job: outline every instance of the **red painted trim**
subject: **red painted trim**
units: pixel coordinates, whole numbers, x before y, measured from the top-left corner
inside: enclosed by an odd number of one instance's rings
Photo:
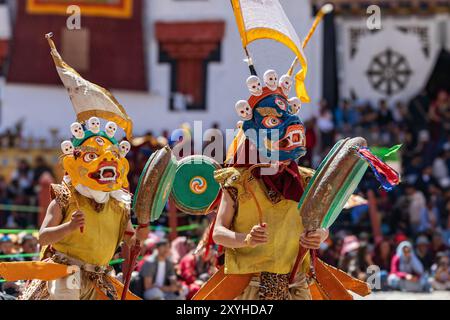
[[[254,108],[257,103],[268,96],[275,94],[280,95],[287,99],[288,97],[283,93],[282,89],[278,87],[275,91],[270,90],[268,87],[264,87],[263,89],[263,93],[259,96],[253,96],[252,94],[248,100],[248,102],[251,108]]]

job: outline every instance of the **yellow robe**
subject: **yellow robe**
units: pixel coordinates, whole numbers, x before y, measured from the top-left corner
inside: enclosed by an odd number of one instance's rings
[[[281,274],[287,274],[291,271],[296,259],[299,248],[299,239],[303,229],[301,218],[298,211],[298,202],[282,198],[277,202],[273,202],[268,198],[265,186],[262,182],[252,176],[249,170],[241,168],[227,168],[216,171],[216,179],[225,189],[234,188],[237,207],[231,229],[240,233],[248,233],[252,227],[258,224],[259,220],[256,202],[257,201],[262,210],[263,216],[263,221],[267,223],[268,240],[266,244],[255,247],[229,248],[225,248],[225,274],[245,274],[267,272]],[[305,269],[309,266],[309,259],[305,259],[303,264]]]
[[[112,198],[103,205],[95,205],[94,201],[81,195],[71,187],[71,196],[66,205],[61,204],[64,217],[62,224],[70,221],[72,213],[77,210],[77,202],[80,210],[85,214],[85,226],[82,234],[79,229],[71,233],[61,240],[52,245],[55,250],[86,263],[102,266],[107,266],[109,262],[113,257],[117,248],[122,240],[129,218],[129,208],[124,204]]]

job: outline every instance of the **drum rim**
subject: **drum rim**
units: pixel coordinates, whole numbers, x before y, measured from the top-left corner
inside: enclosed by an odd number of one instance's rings
[[[164,170],[164,171],[158,182],[157,189],[156,188],[154,199],[151,210],[151,217],[150,221],[153,222],[161,216],[165,206],[169,198],[173,184],[177,167],[177,162],[173,155],[172,155]],[[166,197],[161,197],[162,202],[159,204],[157,200],[162,192],[164,192],[164,187],[160,183],[167,180],[169,185],[165,187],[169,190]],[[161,205],[162,209],[158,209],[158,205]]]
[[[320,225],[311,227],[325,227],[331,225],[336,219],[338,215],[332,216],[326,220],[325,219],[330,213],[335,211],[338,206],[338,204],[344,202],[344,206],[347,200],[343,201],[345,197],[349,198],[361,180],[367,167],[362,159],[358,158],[353,168],[340,185],[341,186],[328,206],[325,212],[321,218]],[[353,138],[347,138],[339,140],[321,163],[312,177],[299,202],[298,208],[301,215],[304,203],[310,192],[320,181],[320,178],[325,171],[326,167],[330,166],[336,158],[341,153],[351,140],[362,137],[355,137]],[[349,183],[358,180],[354,188],[350,193],[348,191],[350,187]]]
[[[217,193],[214,199],[206,206],[201,208],[195,209],[189,207],[189,208],[182,204],[179,200],[174,193],[174,188],[170,193],[170,198],[178,209],[185,213],[193,215],[203,215],[208,214],[211,210],[211,206],[217,199],[220,194],[220,184]],[[223,167],[214,159],[210,157],[203,155],[191,155],[186,157],[185,157],[178,162],[177,170],[189,162],[195,159],[201,159],[206,163],[212,165],[217,170]],[[208,161],[204,161],[205,159]],[[174,181],[175,183],[175,176]]]
[[[176,167],[177,162],[171,150],[168,146],[164,147],[152,153],[147,161],[141,174],[139,178],[135,196],[133,197],[132,208],[138,218],[138,222],[143,224],[154,221],[160,217],[162,213],[162,210],[156,219],[153,217],[157,216],[153,213],[156,208],[155,200],[160,191],[160,184],[163,179],[167,176],[167,169],[170,165],[169,171],[172,167]],[[152,205],[147,204],[146,207],[150,211],[149,216],[149,221],[140,221],[140,215],[137,214],[136,209],[136,204],[138,200],[142,196],[141,191],[142,184],[148,171],[150,168],[150,166],[155,164],[155,159],[163,154],[164,152],[168,153],[170,156],[166,163],[163,167],[163,172],[161,176],[155,182],[156,187],[156,191],[151,193],[151,195],[149,199]],[[174,182],[172,180],[170,183]],[[163,202],[167,202],[167,200]]]

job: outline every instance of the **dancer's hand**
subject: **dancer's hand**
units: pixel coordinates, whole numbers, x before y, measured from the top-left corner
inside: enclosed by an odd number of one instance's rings
[[[69,221],[69,226],[71,231],[80,230],[84,228],[85,222],[85,216],[83,212],[79,210],[76,210],[72,215],[70,223]]]
[[[256,225],[251,229],[250,233],[246,235],[245,241],[248,246],[253,247],[264,244],[268,242],[268,236],[266,228],[266,224],[265,223],[261,225]]]
[[[300,245],[306,249],[319,249],[322,242],[326,240],[329,234],[328,229],[321,228],[316,230],[308,232],[303,232],[300,237]]]

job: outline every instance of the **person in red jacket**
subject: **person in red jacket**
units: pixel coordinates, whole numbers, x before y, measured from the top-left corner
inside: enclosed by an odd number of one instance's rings
[[[214,256],[214,254],[212,250],[208,252],[207,256],[205,258],[205,247],[199,250],[201,251],[193,250],[184,256],[180,261],[178,268],[179,274],[183,281],[183,286],[189,291],[186,295],[186,299],[190,300],[200,288],[209,278],[211,274],[211,266],[213,265],[212,261]]]

